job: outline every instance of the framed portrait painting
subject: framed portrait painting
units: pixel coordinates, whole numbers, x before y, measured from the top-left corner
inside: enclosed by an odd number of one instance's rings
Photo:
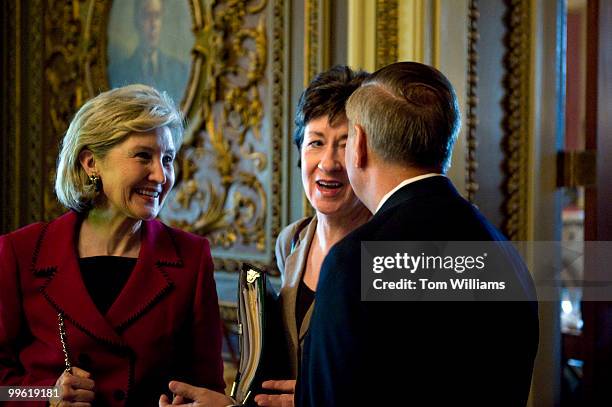
[[[108,26],[108,80],[111,88],[134,83],[143,83],[165,91],[179,104],[183,98],[188,82],[191,59],[190,54],[194,44],[194,36],[189,23],[191,19],[188,0],[124,0],[113,2],[110,10]]]

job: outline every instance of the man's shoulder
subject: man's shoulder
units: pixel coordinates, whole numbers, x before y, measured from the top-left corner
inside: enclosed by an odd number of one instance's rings
[[[332,247],[328,254],[329,257],[333,257],[345,254],[350,256],[351,260],[359,260],[359,256],[352,256],[360,250],[362,242],[369,240],[368,235],[377,228],[372,224],[370,219],[370,221],[362,225],[350,233]]]
[[[457,194],[437,195],[432,195],[425,196],[404,201],[375,216],[371,221],[375,229],[369,233],[373,240],[455,240],[459,241],[472,240],[506,240],[503,236],[472,203]]]

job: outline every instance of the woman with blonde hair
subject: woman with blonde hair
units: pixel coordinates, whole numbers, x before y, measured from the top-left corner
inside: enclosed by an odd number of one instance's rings
[[[59,156],[55,189],[59,201],[71,210],[55,220],[30,225],[0,238],[0,386],[58,386],[60,396],[49,401],[52,406],[129,405],[155,405],[169,378],[180,378],[223,392],[220,322],[209,242],[205,239],[167,226],[155,219],[174,184],[174,158],[182,142],[183,119],[173,102],[165,93],[143,85],[131,85],[105,92],[88,101],[76,114],[64,138]]]

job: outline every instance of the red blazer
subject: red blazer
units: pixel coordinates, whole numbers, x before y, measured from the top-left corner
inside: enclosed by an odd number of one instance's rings
[[[156,220],[143,222],[143,238],[137,263],[123,289],[105,316],[100,313],[87,292],[80,273],[76,248],[79,217],[75,212],[70,212],[49,223],[37,223],[0,237],[0,386],[52,386],[64,370],[64,359],[58,331],[58,312],[64,313],[71,363],[90,372],[96,384],[96,405],[111,406],[156,406],[161,393],[166,391],[169,379],[180,379],[221,392],[224,388],[221,352],[222,333],[209,244],[206,239],[169,227]]]

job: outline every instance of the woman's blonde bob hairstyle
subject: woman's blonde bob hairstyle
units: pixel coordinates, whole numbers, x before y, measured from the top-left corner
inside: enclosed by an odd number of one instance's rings
[[[177,152],[182,143],[184,127],[183,117],[173,101],[166,93],[145,85],[135,84],[110,90],[102,93],[86,102],[75,115],[63,139],[58,161],[55,191],[59,201],[65,206],[78,212],[84,212],[90,209],[96,193],[94,185],[90,184],[89,179],[79,160],[79,155],[84,148],[90,150],[96,158],[103,159],[111,148],[121,143],[133,133],[148,132],[165,126],[170,130],[175,148]]]

